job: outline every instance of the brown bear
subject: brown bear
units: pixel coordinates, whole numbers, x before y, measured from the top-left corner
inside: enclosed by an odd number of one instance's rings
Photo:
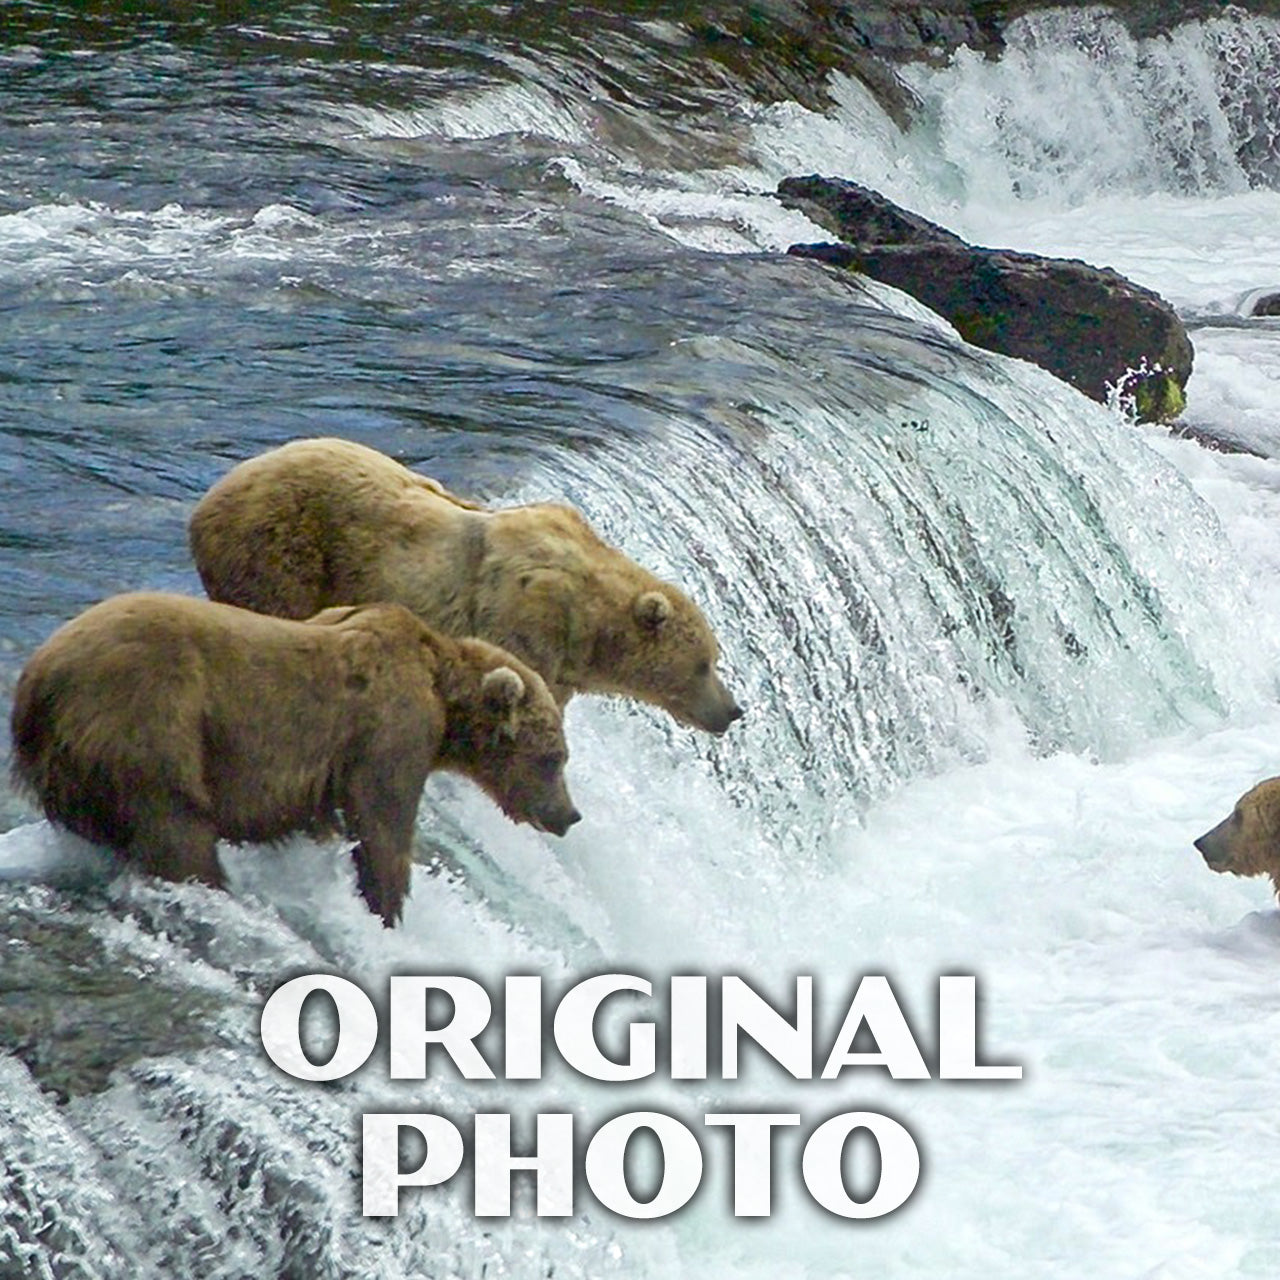
[[[1280,893],[1280,778],[1271,778],[1256,785],[1238,800],[1231,815],[1195,841],[1194,845],[1212,870],[1244,876],[1269,874],[1276,891]]]
[[[454,770],[477,782],[513,819],[562,836],[579,818],[564,783],[566,748],[559,709],[538,674],[488,642],[439,636],[402,606],[385,604],[330,609],[307,621],[287,621],[176,594],[138,593],[109,598],[63,626],[31,656],[18,682],[11,719],[14,777],[40,800],[49,819],[161,876],[223,886],[216,840],[270,842],[298,830],[319,834],[344,828],[354,840],[358,887],[368,906],[390,927],[400,918],[409,881],[413,824],[426,776],[434,769]]]
[[[549,503],[485,510],[374,450],[349,441],[322,438],[297,440],[236,466],[203,497],[190,519],[190,541],[199,574],[210,598],[285,617],[304,618],[327,606],[381,600],[402,603],[431,626],[456,636],[477,635],[514,653],[540,672],[561,707],[575,693],[620,694],[658,705],[686,724],[720,734],[743,713],[716,672],[719,646],[698,607],[678,588],[659,579],[598,537],[575,508]]]

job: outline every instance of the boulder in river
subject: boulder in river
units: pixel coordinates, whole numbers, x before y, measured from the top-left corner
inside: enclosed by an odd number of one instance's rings
[[[1166,421],[1177,416],[1185,405],[1184,387],[1192,367],[1193,351],[1183,323],[1166,300],[1113,271],[1076,261],[970,245],[951,232],[853,182],[816,176],[784,179],[777,192],[782,201],[840,237],[840,243],[793,245],[787,252],[860,272],[909,293],[951,322],[964,339],[974,345],[1034,362],[1102,403],[1118,385],[1132,399],[1139,421]]]
[[[1257,317],[1280,317],[1280,291],[1263,292],[1251,300],[1248,312],[1249,315]]]

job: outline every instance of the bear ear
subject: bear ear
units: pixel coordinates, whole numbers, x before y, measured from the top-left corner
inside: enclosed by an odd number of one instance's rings
[[[657,591],[649,591],[638,596],[634,605],[634,612],[637,622],[644,628],[657,631],[668,619],[672,612],[671,604],[665,595]]]
[[[510,712],[519,702],[525,693],[525,684],[519,673],[509,666],[501,666],[487,672],[481,681],[481,692],[486,707],[493,711],[501,713]]]

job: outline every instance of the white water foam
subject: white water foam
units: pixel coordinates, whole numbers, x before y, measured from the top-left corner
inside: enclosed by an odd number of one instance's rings
[[[196,287],[206,278],[257,263],[284,264],[297,259],[341,263],[353,252],[362,252],[380,235],[376,229],[353,222],[339,228],[284,202],[265,205],[245,217],[171,203],[152,210],[117,208],[98,202],[39,205],[0,217],[0,279],[63,289],[91,289],[102,283],[164,293]]]
[[[510,1260],[534,1251],[564,1274],[578,1274],[574,1259],[609,1244],[624,1276],[772,1276],[791,1267],[826,1277],[943,1275],[975,1280],[1028,1268],[1047,1278],[1076,1276],[1083,1257],[1102,1275],[1268,1276],[1280,1262],[1263,1210],[1280,1188],[1269,1152],[1274,1137],[1256,1101],[1280,1064],[1271,1024],[1280,923],[1265,885],[1212,876],[1188,841],[1224,813],[1242,781],[1269,769],[1278,716],[1245,726],[1164,741],[1128,761],[1103,766],[1075,755],[1033,759],[1013,734],[990,763],[913,783],[871,810],[831,870],[772,873],[770,843],[721,824],[703,789],[630,770],[636,802],[610,815],[604,792],[619,784],[616,774],[586,788],[594,819],[562,846],[544,848],[544,873],[509,860],[502,818],[481,808],[467,818],[480,843],[518,879],[566,876],[610,970],[661,975],[677,971],[738,972],[780,994],[794,972],[814,973],[833,999],[863,972],[889,972],[916,1026],[928,1028],[931,986],[938,972],[977,972],[983,984],[984,1041],[992,1057],[1024,1063],[1027,1079],[1010,1086],[892,1085],[875,1072],[853,1072],[835,1085],[801,1084],[764,1071],[742,1086],[587,1088],[555,1077],[517,1094],[500,1086],[392,1086],[376,1067],[339,1095],[267,1078],[247,1058],[150,1070],[72,1113],[120,1161],[186,1167],[168,1117],[182,1114],[199,1136],[203,1109],[243,1136],[213,1161],[261,1160],[312,1187],[314,1220],[334,1235],[328,1261],[351,1256],[364,1232],[345,1189],[355,1169],[351,1116],[366,1110],[574,1109],[585,1131],[619,1109],[659,1106],[694,1122],[703,1111],[762,1107],[812,1116],[839,1109],[887,1109],[910,1127],[926,1155],[926,1180],[905,1210],[872,1228],[834,1221],[806,1206],[795,1169],[796,1141],[779,1140],[776,1215],[747,1229],[729,1216],[723,1152],[708,1141],[707,1193],[672,1221],[648,1227],[604,1219],[583,1200],[579,1245],[559,1225],[526,1218],[498,1225],[492,1239]],[[404,928],[388,935],[355,898],[341,854],[301,842],[281,854],[247,849],[229,858],[235,892],[260,897],[311,938],[320,958],[377,990],[389,972],[588,971],[582,952],[556,956],[499,920],[466,886],[416,872]],[[465,1187],[404,1193],[404,1217],[392,1237],[397,1276],[477,1248]],[[262,911],[192,886],[178,900],[234,951],[238,918]],[[78,1200],[89,1235],[120,1218],[98,1180],[84,1180]],[[256,1174],[228,1204],[236,1234],[254,1236],[263,1183]],[[635,722],[603,728],[613,758],[635,756]],[[174,891],[141,882],[118,891],[151,900],[172,916]],[[111,926],[128,953],[173,972],[168,958]],[[49,1137],[35,1102],[22,1106],[37,1143]],[[601,740],[587,731],[583,755],[596,756]],[[210,1204],[195,1239],[219,1219]],[[84,1171],[94,1157],[68,1154]]]
[[[712,778],[644,716],[597,703],[572,706],[570,782],[588,818],[563,842],[512,827],[476,792],[433,783],[422,834],[436,829],[436,810],[464,829],[487,865],[432,875],[417,867],[403,927],[390,934],[356,898],[345,846],[295,840],[279,850],[225,851],[232,895],[126,877],[111,891],[124,920],[104,916],[102,937],[132,962],[216,991],[227,986],[208,964],[182,958],[179,946],[206,933],[218,939],[214,961],[236,975],[335,967],[377,991],[391,972],[466,972],[490,978],[537,970],[552,979],[608,969],[648,974],[737,972],[780,994],[794,973],[815,973],[829,1001],[863,973],[889,973],[916,1026],[927,1029],[933,980],[943,971],[981,976],[985,1044],[991,1057],[1023,1063],[1023,1083],[978,1088],[950,1084],[895,1085],[876,1072],[852,1072],[835,1084],[800,1084],[766,1070],[739,1085],[588,1087],[554,1074],[535,1089],[390,1084],[377,1066],[338,1093],[291,1084],[263,1070],[250,1044],[242,1056],[136,1068],[64,1118],[46,1113],[35,1090],[12,1081],[23,1121],[9,1148],[56,1180],[67,1165],[81,1168],[80,1190],[58,1219],[89,1239],[112,1223],[104,1255],[136,1232],[108,1182],[84,1176],[103,1149],[134,1177],[185,1176],[197,1184],[227,1167],[241,1188],[221,1208],[210,1199],[183,1229],[188,1248],[227,1231],[271,1256],[272,1199],[287,1188],[327,1242],[326,1267],[373,1247],[348,1191],[357,1171],[351,1117],[367,1110],[573,1110],[587,1132],[610,1113],[656,1105],[694,1122],[705,1111],[764,1107],[807,1117],[835,1110],[886,1109],[909,1126],[925,1153],[925,1179],[908,1207],[876,1226],[844,1224],[806,1204],[791,1135],[779,1140],[775,1216],[748,1229],[727,1213],[727,1172],[720,1147],[708,1141],[706,1193],[673,1220],[657,1225],[622,1224],[579,1200],[581,1216],[565,1226],[523,1217],[474,1232],[466,1187],[403,1193],[405,1218],[378,1237],[381,1275],[411,1275],[450,1262],[466,1275],[503,1257],[516,1278],[553,1266],[559,1275],[756,1278],[800,1270],[829,1279],[876,1273],[986,1280],[1016,1270],[1055,1280],[1077,1275],[1083,1258],[1102,1276],[1269,1277],[1280,1263],[1267,1209],[1280,1191],[1271,1126],[1257,1100],[1279,1067],[1273,975],[1280,927],[1267,884],[1212,875],[1189,844],[1227,811],[1239,790],[1272,771],[1280,712],[1258,706],[1229,726],[1206,733],[1187,730],[1108,764],[1066,752],[1043,758],[1029,751],[1016,721],[992,733],[992,759],[916,780],[868,809],[861,829],[831,834],[831,859],[803,864],[780,856],[776,843],[727,803]],[[1280,587],[1280,495],[1274,462],[1217,458],[1189,443],[1149,435],[1219,510],[1241,562],[1273,598]],[[40,825],[6,833],[6,856],[28,845],[79,844]],[[164,921],[174,940],[150,938],[135,922]],[[223,1256],[247,1266],[248,1243]],[[503,906],[502,892],[524,904],[523,915]],[[178,1115],[191,1137],[174,1142]]]
[[[1280,131],[1280,103],[1273,91],[1280,65],[1280,22],[1242,15],[1184,24],[1169,34],[1138,41],[1106,11],[1085,9],[1037,13],[1009,24],[1003,56],[993,61],[961,49],[946,69],[908,68],[904,73],[925,104],[927,127],[942,158],[961,176],[968,200],[1046,202],[1059,207],[1093,203],[1102,195],[1173,193],[1220,195],[1245,192],[1254,181],[1274,182],[1280,174],[1273,165]]]
[[[91,843],[44,822],[37,822],[17,827],[0,835],[0,882],[39,882],[54,885],[64,885],[102,878],[112,870],[112,860],[110,854]]]
[[[333,117],[354,129],[357,136],[379,139],[438,138],[460,140],[492,139],[508,134],[524,134],[570,144],[589,142],[592,136],[589,119],[564,100],[538,85],[521,82],[464,91],[431,107],[415,109],[387,109],[354,104],[335,104],[331,109]]]
[[[958,1087],[914,1093],[853,1085],[852,1096],[885,1099],[915,1126],[928,1154],[928,1179],[914,1204],[872,1232],[797,1215],[746,1234],[712,1210],[689,1212],[674,1225],[684,1274],[767,1275],[798,1266],[815,1275],[1076,1276],[1083,1265],[1103,1275],[1178,1279],[1273,1275],[1280,1259],[1268,1212],[1280,1189],[1269,1153],[1275,1130],[1260,1101],[1280,1061],[1272,1030],[1280,921],[1268,883],[1213,876],[1190,845],[1252,783],[1277,771],[1277,713],[1262,700],[1225,727],[1155,741],[1108,765],[1070,754],[1032,758],[1015,729],[990,762],[910,784],[866,812],[864,830],[842,842],[839,870],[794,869],[790,885],[759,895],[717,884],[714,919],[741,919],[743,935],[728,942],[730,959],[758,975],[818,969],[837,984],[854,968],[890,968],[906,996],[943,968],[982,974],[993,1042],[1025,1061],[1029,1078],[1010,1092],[973,1095]],[[971,109],[1015,136],[1037,120],[1067,147],[1060,171],[1045,165],[1053,149],[1035,137],[1016,167],[988,135],[968,133],[968,153],[937,152],[869,117],[857,90],[828,118],[791,106],[759,111],[754,162],[733,171],[620,179],[568,162],[564,171],[586,192],[634,209],[656,227],[695,247],[735,252],[818,237],[751,192],[786,174],[816,170],[856,178],[980,241],[1111,264],[1191,311],[1233,312],[1240,294],[1273,278],[1280,209],[1275,191],[1249,191],[1221,148],[1230,119],[1207,115],[1207,150],[1192,128],[1176,163],[1136,136],[1132,108],[1150,95],[1136,76],[1143,51],[1111,30],[1108,50],[1041,49],[1057,66],[1049,75],[1028,46],[1016,91],[961,83],[1002,73],[963,56],[950,73],[920,72],[954,108],[953,140]],[[1149,428],[1145,443],[1180,469],[1215,511],[1223,531],[1205,528],[1250,580],[1250,601],[1225,643],[1246,667],[1280,610],[1280,472],[1271,460],[1222,457]],[[1196,330],[1199,361],[1188,415],[1268,440],[1277,359],[1267,330]],[[1193,28],[1155,51],[1157,86],[1141,128],[1175,108],[1178,94],[1211,94],[1204,44],[1231,33]],[[632,875],[615,901],[604,870],[592,885],[609,915],[644,918],[625,935],[660,969],[684,952],[666,952],[667,875],[649,891]],[[1016,120],[997,121],[992,102],[1028,94],[1033,80],[1045,87]],[[730,862],[770,864],[770,851],[743,852],[734,839]],[[804,1102],[781,1083],[768,1098],[780,1110]],[[1133,519],[1159,529],[1159,498]],[[706,818],[705,796],[681,822]],[[1095,111],[1093,127],[1079,128],[1082,110]],[[1097,129],[1112,134],[1097,155]]]

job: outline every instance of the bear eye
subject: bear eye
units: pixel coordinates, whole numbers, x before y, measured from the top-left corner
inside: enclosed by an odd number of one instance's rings
[[[536,762],[536,767],[541,773],[549,775],[555,773],[564,763],[565,757],[555,754],[550,754],[539,757]]]
[[[704,659],[699,661],[695,668],[695,675],[699,677],[704,677],[710,674],[711,669],[711,665],[708,660]]]

